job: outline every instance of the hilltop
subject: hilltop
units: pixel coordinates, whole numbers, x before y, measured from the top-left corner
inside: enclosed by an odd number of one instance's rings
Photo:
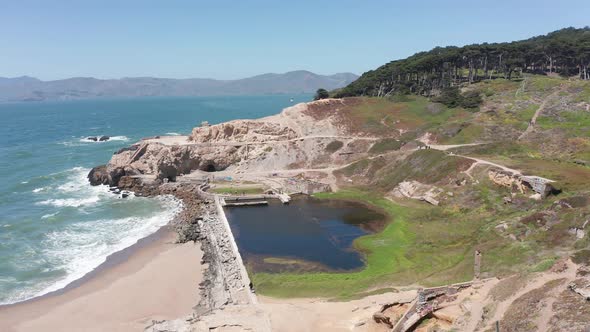
[[[474,44],[461,47],[450,46],[438,47],[426,52],[419,52],[405,59],[392,61],[374,70],[366,72],[357,80],[336,93],[336,97],[353,96],[387,96],[393,94],[405,94],[410,93],[430,96],[440,94],[441,90],[463,83],[472,83],[497,78],[510,79],[514,77],[522,77],[524,73],[558,75],[566,77],[575,76],[585,80],[590,79],[590,27],[580,28],[567,28],[552,32],[546,35],[533,37],[522,41]]]
[[[319,88],[334,89],[342,87],[355,80],[357,76],[351,73],[340,73],[332,75],[321,75],[301,70],[278,74],[270,73],[237,80],[219,80],[198,78],[182,79],[175,79],[148,77],[135,77],[116,79],[100,79],[89,77],[80,77],[51,81],[42,81],[36,78],[26,76],[14,78],[0,78],[0,102],[15,101],[27,101],[60,100],[111,97],[171,96],[201,96],[234,95],[289,94],[312,93]]]

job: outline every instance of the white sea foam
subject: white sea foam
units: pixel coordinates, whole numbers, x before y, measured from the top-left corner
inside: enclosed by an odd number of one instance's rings
[[[59,144],[70,147],[83,146],[85,146],[89,143],[107,143],[113,141],[129,141],[129,137],[122,135],[118,136],[112,136],[106,141],[98,141],[90,140],[87,136],[83,137],[74,137],[73,140],[69,141],[65,141],[59,142],[57,143]],[[96,135],[98,136],[93,136],[99,138],[103,135]]]
[[[62,199],[52,199],[39,202],[40,205],[49,205],[57,207],[78,207],[91,205],[98,202],[101,199],[97,196],[87,198],[79,199],[72,198]]]
[[[39,296],[63,288],[73,281],[82,277],[104,262],[109,255],[122,250],[134,244],[140,239],[150,235],[169,222],[182,209],[182,203],[170,195],[157,198],[165,207],[164,211],[159,212],[148,218],[132,217],[117,219],[104,219],[70,225],[64,230],[50,233],[47,237],[44,254],[49,260],[57,262],[58,268],[67,271],[67,276],[40,291],[33,296]]]
[[[41,219],[46,219],[57,215],[60,212],[56,212],[54,213],[46,214],[41,217]]]
[[[44,191],[43,195],[50,193],[50,198],[36,204],[58,207],[58,211],[48,211],[40,219],[47,219],[58,215],[63,208],[68,207],[78,208],[77,212],[67,213],[80,213],[80,220],[62,224],[48,232],[38,246],[32,246],[21,251],[20,269],[32,269],[45,265],[48,272],[62,272],[63,276],[58,279],[33,279],[21,282],[19,287],[0,297],[0,304],[7,304],[22,301],[60,289],[90,272],[105,261],[109,255],[133,245],[140,239],[150,235],[169,222],[182,209],[182,202],[171,196],[164,196],[156,198],[132,197],[121,199],[109,192],[108,186],[90,186],[86,177],[89,169],[78,167],[59,173],[58,177],[65,175],[65,182],[50,191]],[[139,216],[112,214],[103,209],[111,209],[114,203],[120,211],[137,209],[148,215]],[[83,212],[85,206],[94,206],[102,211]],[[155,205],[161,208],[151,208],[148,213],[143,207]],[[90,216],[90,219],[84,219],[83,215]]]
[[[107,186],[90,186],[87,179],[88,169],[80,167],[76,167],[67,171],[69,174],[67,181],[63,184],[57,187],[55,194],[60,196],[58,197],[42,201],[37,204],[41,205],[48,205],[58,207],[79,207],[93,205],[106,196],[110,196]]]
[[[182,135],[179,133],[173,132],[170,132],[166,133],[166,135],[173,136],[178,136]]]
[[[113,136],[108,140],[113,141],[128,141],[129,139],[128,137],[124,136]]]
[[[37,188],[31,191],[34,193],[37,193],[42,191],[46,189],[43,187],[39,188]]]

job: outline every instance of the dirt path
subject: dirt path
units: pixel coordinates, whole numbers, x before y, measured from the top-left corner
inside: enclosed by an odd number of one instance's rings
[[[462,171],[471,178],[473,178],[471,174],[472,171],[476,166],[481,165],[488,165],[496,167],[508,172],[512,173],[516,175],[523,175],[521,171],[516,169],[511,168],[496,163],[481,159],[478,158],[461,155],[457,155],[457,156],[476,161],[467,169],[468,170]],[[535,177],[548,182],[554,182],[554,180],[549,179],[538,176],[535,176]]]
[[[301,136],[294,138],[283,140],[250,141],[225,141],[221,142],[195,143],[188,140],[188,136],[162,136],[158,138],[148,139],[144,140],[144,142],[155,143],[159,143],[165,145],[177,145],[188,146],[203,147],[226,146],[236,146],[252,145],[271,144],[286,143],[306,140],[311,139],[331,139],[354,140],[363,140],[376,141],[383,138],[377,137],[354,136],[334,135],[308,135],[306,136]]]
[[[465,144],[452,144],[448,145],[436,144],[428,144],[428,146],[432,149],[441,150],[439,151],[444,151],[455,148],[464,147],[481,145],[487,143],[469,143]]]
[[[500,321],[502,319],[512,303],[520,297],[533,290],[541,287],[550,281],[565,278],[566,280],[564,284],[568,284],[576,278],[576,274],[577,266],[572,262],[568,260],[567,264],[567,268],[564,272],[558,273],[543,273],[505,300],[498,303],[493,315],[487,324],[486,329],[492,328],[496,321]],[[549,317],[544,317],[539,319],[539,324],[547,324],[551,318],[549,314]],[[546,310],[550,313],[552,308],[548,305],[549,309],[544,309],[542,312],[544,314]],[[539,329],[539,331],[546,331],[543,329]],[[493,301],[490,298],[489,301]]]
[[[538,331],[549,331],[549,322],[553,314],[553,309],[552,311],[553,304],[556,300],[556,296],[558,296],[560,288],[558,287],[552,290],[551,295],[543,304],[543,307],[535,321],[535,325]]]
[[[524,132],[519,136],[517,140],[520,140],[530,133],[532,131],[533,131],[535,125],[538,117],[544,109],[549,101],[556,95],[562,91],[563,87],[563,85],[561,85],[559,89],[550,94],[544,99],[539,107],[535,112],[532,118],[529,122],[528,126]]]

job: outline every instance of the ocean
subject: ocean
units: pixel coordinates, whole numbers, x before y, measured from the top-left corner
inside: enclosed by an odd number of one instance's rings
[[[274,114],[295,103],[309,101],[312,95],[270,95],[266,96],[201,97],[157,97],[28,103],[0,104],[0,213],[0,304],[14,303],[42,295],[61,288],[90,272],[106,260],[107,256],[132,245],[138,240],[151,234],[167,223],[181,208],[181,204],[172,197],[145,198],[132,196],[123,199],[109,192],[106,186],[90,187],[85,176],[93,166],[107,163],[114,152],[147,136],[189,134],[192,128],[204,121],[214,124],[234,119],[257,118]],[[106,142],[90,142],[86,137],[106,135],[112,138]]]

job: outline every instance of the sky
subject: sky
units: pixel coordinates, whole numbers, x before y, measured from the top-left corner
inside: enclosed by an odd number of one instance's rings
[[[388,62],[439,46],[519,40],[571,26],[578,27],[589,25],[590,1],[586,0],[509,0],[480,1],[474,0],[424,0],[402,1],[343,0],[333,1],[241,0],[177,1],[126,0],[64,1],[0,0],[0,77],[34,76],[44,80],[80,77],[114,78],[144,76],[175,78],[196,78],[235,79],[271,72],[279,73],[295,70],[307,70],[321,74],[348,72],[359,74]]]

